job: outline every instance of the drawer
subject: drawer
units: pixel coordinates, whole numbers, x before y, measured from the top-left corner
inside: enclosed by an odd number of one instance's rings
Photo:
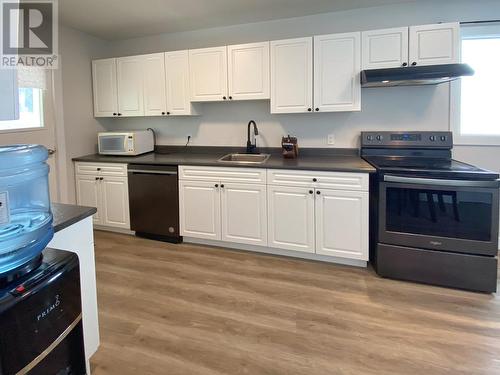
[[[343,190],[364,191],[369,191],[369,175],[365,173],[337,172],[300,171],[292,170],[281,170],[267,169],[267,180],[269,185],[294,186],[317,188],[326,188]]]
[[[264,184],[266,183],[266,169],[252,168],[215,167],[193,166],[179,166],[179,179],[184,180],[213,181],[247,183]]]
[[[78,175],[91,175],[114,176],[127,176],[127,164],[103,163],[86,163],[78,162],[75,166],[76,172],[74,172]]]

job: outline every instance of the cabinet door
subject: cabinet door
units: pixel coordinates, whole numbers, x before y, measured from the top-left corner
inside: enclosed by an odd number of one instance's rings
[[[220,240],[221,236],[220,203],[220,188],[215,186],[220,182],[179,181],[179,185],[180,223],[181,235],[184,236],[199,238],[203,239]]]
[[[126,229],[130,229],[129,209],[128,188],[127,177],[103,177],[103,180],[100,181],[102,194],[102,225],[122,228]]]
[[[96,60],[92,61],[93,91],[94,117],[111,117],[116,115],[118,111],[117,86],[116,65],[116,59],[112,58],[110,59]]]
[[[144,112],[146,116],[158,116],[165,115],[167,111],[166,106],[167,106],[165,86],[165,70],[164,53],[157,53],[143,56],[144,92]]]
[[[227,99],[228,94],[227,79],[227,48],[224,46],[220,47],[199,49],[189,51],[190,80],[191,90],[191,101],[197,102],[210,101],[221,101]]]
[[[271,247],[310,253],[314,253],[315,249],[315,232],[314,227],[315,223],[314,212],[314,193],[313,189],[296,187],[268,186],[268,245]]]
[[[361,111],[361,91],[360,76],[361,60],[360,39],[361,37],[359,32],[351,33],[314,36],[314,110],[324,112],[347,111]]]
[[[316,208],[316,253],[319,254],[368,261],[368,220],[369,216],[368,207],[368,192],[355,192],[336,190],[317,190],[315,206]]]
[[[408,65],[408,27],[366,31],[362,33],[362,64],[363,70],[400,67]]]
[[[460,58],[460,27],[458,23],[445,23],[441,24],[414,26],[410,27],[409,40],[409,61],[412,66],[419,65],[450,64],[459,62]]]
[[[99,179],[95,176],[89,175],[82,176],[77,174],[76,179],[76,199],[78,205],[93,207],[97,208],[97,212],[94,214],[93,219],[94,224],[102,224],[102,205]]]
[[[313,57],[312,52],[312,37],[275,41],[271,41],[271,113],[294,113],[307,112],[312,110]]]
[[[189,115],[196,114],[191,104],[190,97],[189,58],[188,51],[175,51],[165,53],[166,84],[167,98],[167,110],[170,115]]]
[[[228,46],[228,72],[229,98],[233,100],[245,100],[270,99],[270,71],[269,42],[263,43],[257,43]]]
[[[131,57],[116,58],[117,72],[118,104],[118,113],[122,116],[144,116],[144,90],[143,67],[144,58],[141,56],[129,56]]]
[[[267,208],[266,185],[261,185],[239,184],[225,183],[221,189],[221,200],[222,240],[229,242],[267,246]]]

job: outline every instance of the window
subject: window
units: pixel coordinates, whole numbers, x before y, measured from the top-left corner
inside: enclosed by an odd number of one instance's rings
[[[455,143],[462,144],[491,145],[500,145],[500,118],[498,114],[499,109],[500,83],[500,24],[476,26],[462,26],[462,62],[470,65],[475,71],[474,76],[462,78],[452,84],[451,123],[455,138]]]
[[[0,131],[13,131],[25,129],[40,128],[44,127],[43,104],[43,89],[45,86],[45,72],[41,70],[36,71],[20,70],[18,72],[19,117],[19,119],[11,121],[0,121]]]

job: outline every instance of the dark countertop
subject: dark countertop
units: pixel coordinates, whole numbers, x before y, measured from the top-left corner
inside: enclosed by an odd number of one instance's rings
[[[57,232],[62,230],[96,213],[98,211],[93,207],[89,207],[73,205],[56,203],[52,203],[51,207],[53,216],[53,223],[54,231]]]
[[[171,147],[170,152],[150,153],[138,156],[110,156],[95,154],[74,158],[73,161],[88,162],[162,165],[192,165],[226,167],[232,167],[309,170],[326,171],[351,172],[376,173],[375,169],[360,157],[355,149],[310,149],[300,150],[298,159],[284,159],[277,151],[260,150],[264,153],[271,153],[271,157],[264,163],[260,164],[221,163],[216,161],[226,154],[232,152],[240,152],[240,149],[224,149],[216,147],[209,151],[209,147],[200,147],[197,151],[192,151],[196,147],[191,147],[188,152],[183,148]]]

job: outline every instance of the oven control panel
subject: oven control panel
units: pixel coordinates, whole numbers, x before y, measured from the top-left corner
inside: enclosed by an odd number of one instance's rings
[[[361,132],[361,147],[370,147],[385,148],[389,147],[394,148],[428,148],[451,149],[453,146],[453,138],[451,132],[430,132],[425,131],[421,132],[391,132],[382,131],[378,132]]]

